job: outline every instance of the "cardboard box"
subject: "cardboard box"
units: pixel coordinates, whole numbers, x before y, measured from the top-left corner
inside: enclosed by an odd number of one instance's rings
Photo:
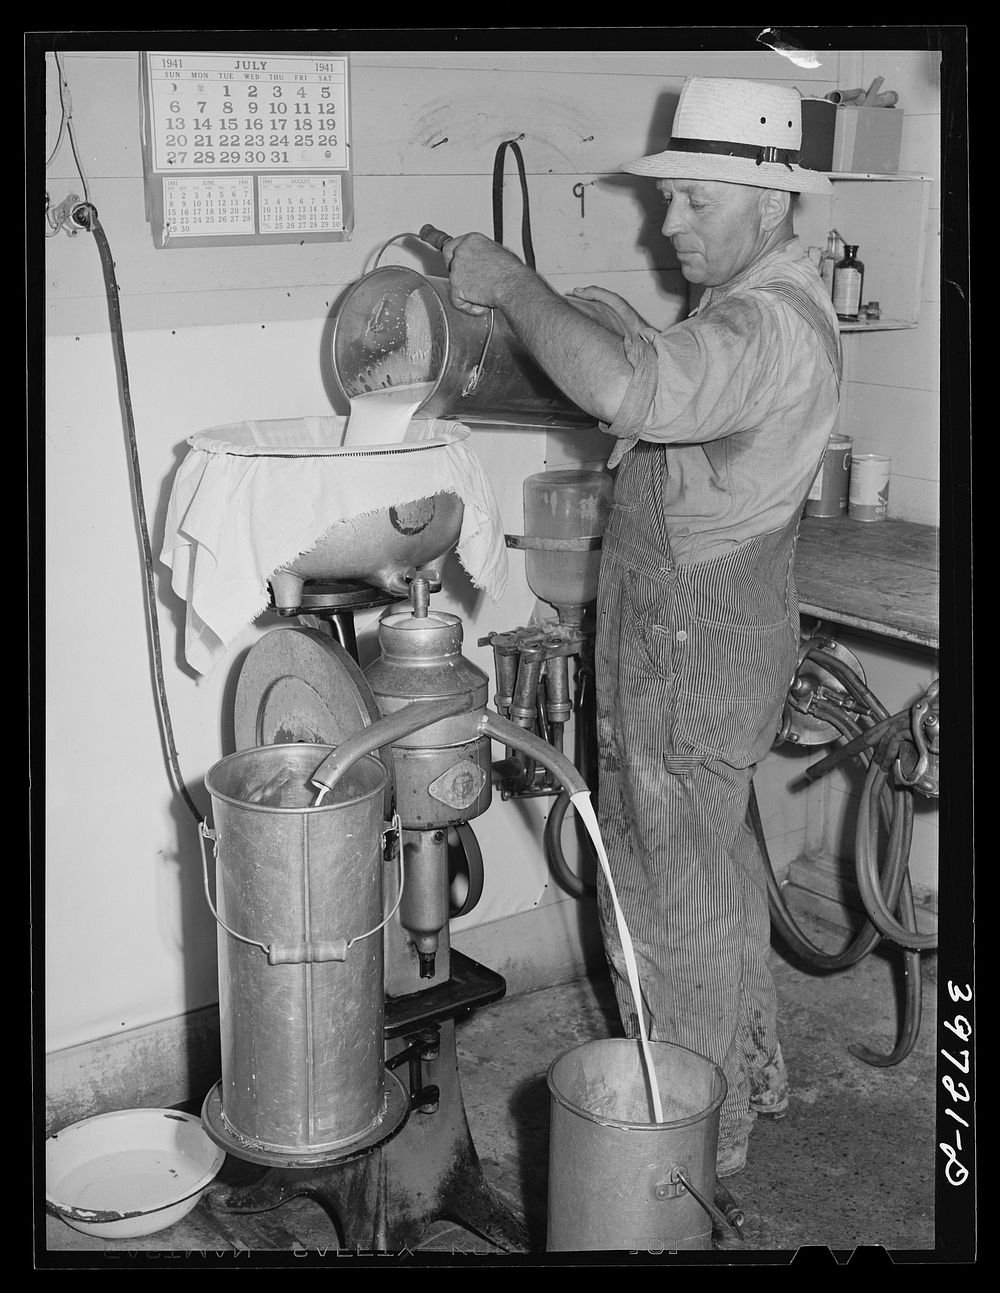
[[[807,169],[828,172],[832,169],[837,105],[824,98],[804,98],[801,103],[802,125],[802,138],[800,150],[800,164]]]
[[[898,169],[902,130],[903,114],[898,108],[878,107],[861,107],[850,104],[834,104],[828,100],[807,98],[802,100],[802,128],[801,163],[805,168],[829,172],[867,172],[879,174],[895,174]]]
[[[903,113],[897,108],[837,105],[836,125],[831,169],[835,172],[869,172],[881,174],[893,174],[898,171],[903,119]]]

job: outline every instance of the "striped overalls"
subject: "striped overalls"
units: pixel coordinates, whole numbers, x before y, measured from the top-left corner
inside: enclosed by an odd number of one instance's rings
[[[793,561],[801,505],[783,528],[751,538],[726,555],[688,565],[674,561],[662,502],[667,467],[662,445],[639,440],[618,466],[613,507],[605,529],[598,607],[596,662],[600,760],[599,817],[615,885],[634,943],[650,1037],[683,1045],[721,1065],[730,1087],[720,1115],[719,1152],[745,1139],[755,1117],[750,1101],[765,1105],[783,1093],[786,1079],[778,1038],[775,988],[768,964],[769,918],[762,857],[745,819],[753,767],[771,748],[779,727],[783,702],[796,667],[799,637]],[[606,884],[599,884],[599,902],[604,939],[625,1031],[637,1035],[635,1012]],[[839,345],[821,332],[828,354],[839,371]]]

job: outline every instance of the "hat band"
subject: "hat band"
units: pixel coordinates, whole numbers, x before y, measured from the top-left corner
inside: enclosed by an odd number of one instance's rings
[[[734,156],[753,159],[758,166],[764,163],[775,163],[784,164],[791,171],[793,163],[799,163],[800,151],[772,146],[750,145],[729,141],[671,137],[667,144],[666,151],[673,151]]]

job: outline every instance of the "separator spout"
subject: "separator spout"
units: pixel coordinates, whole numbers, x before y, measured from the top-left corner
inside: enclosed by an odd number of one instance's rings
[[[479,725],[489,736],[497,741],[520,751],[549,770],[571,796],[581,793],[589,795],[590,789],[573,762],[550,744],[522,727],[491,711],[485,711]]]
[[[469,711],[468,695],[460,694],[452,696],[411,703],[378,720],[341,744],[318,765],[311,778],[311,783],[324,792],[333,788],[350,767],[362,757],[382,747],[387,746],[439,721]]]

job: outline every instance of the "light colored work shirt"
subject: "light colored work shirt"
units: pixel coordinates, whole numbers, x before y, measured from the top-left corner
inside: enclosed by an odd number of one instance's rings
[[[808,494],[837,417],[840,380],[818,331],[769,284],[790,283],[802,290],[829,323],[836,344],[837,320],[826,288],[796,237],[768,253],[731,282],[706,290],[696,312],[662,332],[646,326],[623,340],[634,375],[614,422],[602,429],[619,438],[607,465],[612,469],[638,440],[664,443],[666,466],[663,507],[673,559],[684,564],[704,561],[727,553],[754,536],[778,530],[798,512]]]

